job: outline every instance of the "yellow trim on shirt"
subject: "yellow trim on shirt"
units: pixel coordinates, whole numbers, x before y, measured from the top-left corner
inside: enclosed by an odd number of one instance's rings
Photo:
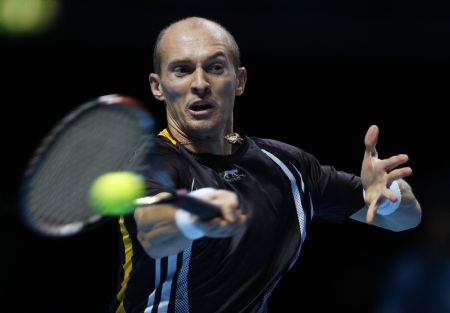
[[[168,131],[169,130],[165,129],[161,131],[158,135],[166,138],[174,145],[176,144],[176,141]]]
[[[123,267],[124,274],[120,289],[117,295],[117,300],[121,302],[116,311],[116,313],[125,313],[124,303],[125,293],[127,288],[127,284],[129,280],[130,274],[132,270],[132,255],[133,257],[132,242],[130,236],[126,228],[124,216],[121,216],[119,220],[120,228],[121,233],[125,251],[125,261]],[[176,145],[176,141],[170,134],[166,128],[157,135],[167,138],[172,144]]]
[[[133,254],[132,243],[130,236],[126,228],[124,216],[121,216],[119,220],[120,228],[121,233],[125,251],[125,261],[123,266],[124,274],[123,279],[121,284],[121,288],[117,295],[117,300],[120,301],[120,305],[116,311],[116,313],[126,313],[124,308],[124,304],[123,304],[125,296],[125,292],[127,288],[127,285],[132,268],[132,258]]]

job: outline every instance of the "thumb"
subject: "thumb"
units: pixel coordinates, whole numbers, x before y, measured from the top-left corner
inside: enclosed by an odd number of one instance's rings
[[[371,156],[377,157],[376,145],[377,143],[379,132],[379,128],[375,125],[371,125],[373,126],[370,126],[365,136],[364,142],[365,144],[365,157],[373,157]]]

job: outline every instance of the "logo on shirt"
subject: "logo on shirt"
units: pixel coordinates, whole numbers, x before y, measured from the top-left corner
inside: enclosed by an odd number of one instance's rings
[[[220,173],[220,175],[225,181],[229,182],[233,182],[241,180],[244,176],[245,178],[245,174],[240,171],[240,170],[236,168],[236,169],[227,170]]]

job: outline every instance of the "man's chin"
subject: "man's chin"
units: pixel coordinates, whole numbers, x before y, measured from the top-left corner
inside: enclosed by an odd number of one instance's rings
[[[218,136],[220,135],[220,127],[218,127],[218,125],[211,123],[194,123],[190,125],[188,132],[189,136],[200,139],[206,139]]]

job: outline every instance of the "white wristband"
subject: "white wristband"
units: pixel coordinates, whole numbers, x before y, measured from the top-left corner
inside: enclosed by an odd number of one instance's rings
[[[198,227],[195,223],[195,219],[193,215],[189,212],[180,208],[175,211],[175,222],[178,228],[183,235],[187,238],[191,240],[195,240],[201,238],[205,236],[205,232]],[[206,194],[213,192],[216,189],[212,188],[202,188],[197,190],[196,190],[189,193],[190,196],[197,198]]]
[[[397,198],[397,202],[392,202],[391,200],[387,199],[385,199],[378,205],[377,214],[385,216],[385,215],[389,215],[396,211],[398,208],[400,204],[401,200],[401,192],[398,184],[397,181],[395,181],[391,183],[390,190],[395,194]]]
[[[196,225],[192,214],[189,212],[180,208],[176,210],[175,215],[175,222],[178,228],[183,235],[187,238],[191,240],[195,240],[204,237],[205,233],[199,228]]]

